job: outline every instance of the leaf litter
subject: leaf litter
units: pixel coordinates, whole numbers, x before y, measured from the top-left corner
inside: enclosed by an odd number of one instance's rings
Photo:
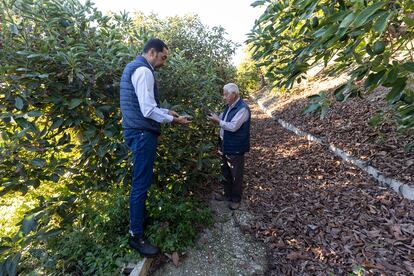
[[[245,180],[246,186],[244,194],[254,218],[247,231],[265,243],[269,252],[268,259],[271,275],[326,275],[330,273],[341,275],[361,270],[368,275],[407,275],[414,272],[414,203],[403,198],[389,188],[381,186],[353,165],[345,163],[321,145],[311,142],[284,129],[268,116],[261,112],[256,104],[250,103],[252,110],[251,150],[246,156]]]

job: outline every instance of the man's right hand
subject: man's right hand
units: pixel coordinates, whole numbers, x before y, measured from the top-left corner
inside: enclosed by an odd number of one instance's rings
[[[176,117],[173,117],[173,121],[174,123],[185,124],[189,124],[191,121],[188,120],[188,117],[184,116],[180,116]]]

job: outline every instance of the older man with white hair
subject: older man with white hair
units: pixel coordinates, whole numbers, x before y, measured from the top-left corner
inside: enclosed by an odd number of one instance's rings
[[[223,98],[226,102],[226,106],[223,112],[219,115],[212,113],[207,117],[220,125],[220,147],[222,158],[222,173],[224,177],[224,195],[220,194],[215,195],[215,200],[225,200],[230,201],[229,208],[235,210],[239,208],[242,196],[244,161],[244,154],[250,150],[250,110],[247,104],[239,97],[239,89],[237,85],[233,83],[229,83],[223,86]]]

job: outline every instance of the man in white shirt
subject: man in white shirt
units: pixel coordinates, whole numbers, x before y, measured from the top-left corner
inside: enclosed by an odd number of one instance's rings
[[[250,150],[250,110],[248,106],[239,96],[239,90],[236,84],[232,83],[228,83],[223,88],[223,98],[227,104],[224,112],[219,115],[213,113],[208,116],[209,119],[217,123],[220,127],[220,147],[222,158],[222,173],[224,177],[224,196],[218,194],[214,195],[216,200],[226,200],[230,201],[229,208],[235,210],[239,208],[241,202],[243,182],[244,158],[244,154]]]
[[[131,192],[130,197],[130,234],[129,245],[138,251],[143,256],[151,257],[159,253],[159,249],[144,238],[143,231],[144,233],[143,224],[146,216],[145,207],[145,202],[147,198],[147,193],[153,181],[153,168],[157,144],[157,139],[160,134],[160,127],[161,123],[169,123],[188,124],[189,122],[186,117],[177,115],[176,111],[160,108],[158,92],[158,87],[155,79],[154,72],[165,64],[168,56],[168,47],[161,39],[150,39],[144,46],[143,53],[125,67],[121,78],[120,89],[120,104],[122,116],[122,123],[126,143],[133,154],[133,175]]]

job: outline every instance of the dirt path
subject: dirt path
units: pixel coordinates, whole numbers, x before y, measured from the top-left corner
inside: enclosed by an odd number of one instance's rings
[[[337,275],[361,272],[381,275],[412,275],[414,271],[414,202],[403,199],[387,187],[381,187],[357,168],[343,162],[322,146],[298,136],[282,128],[251,102],[252,114],[252,148],[246,159],[246,187],[244,195],[248,209],[254,219],[247,230],[266,244],[269,254],[270,275],[326,275],[330,273]]]
[[[195,246],[187,252],[177,266],[174,265],[170,262],[159,269],[152,275],[157,276],[188,276],[186,275],[203,276],[242,275],[264,275],[267,270],[266,253],[263,243],[258,242],[254,239],[249,234],[245,235],[241,230],[247,227],[252,218],[246,210],[246,205],[244,202],[240,209],[232,212],[228,207],[228,203],[212,200],[209,205],[213,212],[215,220],[214,226],[201,233],[200,237]]]

